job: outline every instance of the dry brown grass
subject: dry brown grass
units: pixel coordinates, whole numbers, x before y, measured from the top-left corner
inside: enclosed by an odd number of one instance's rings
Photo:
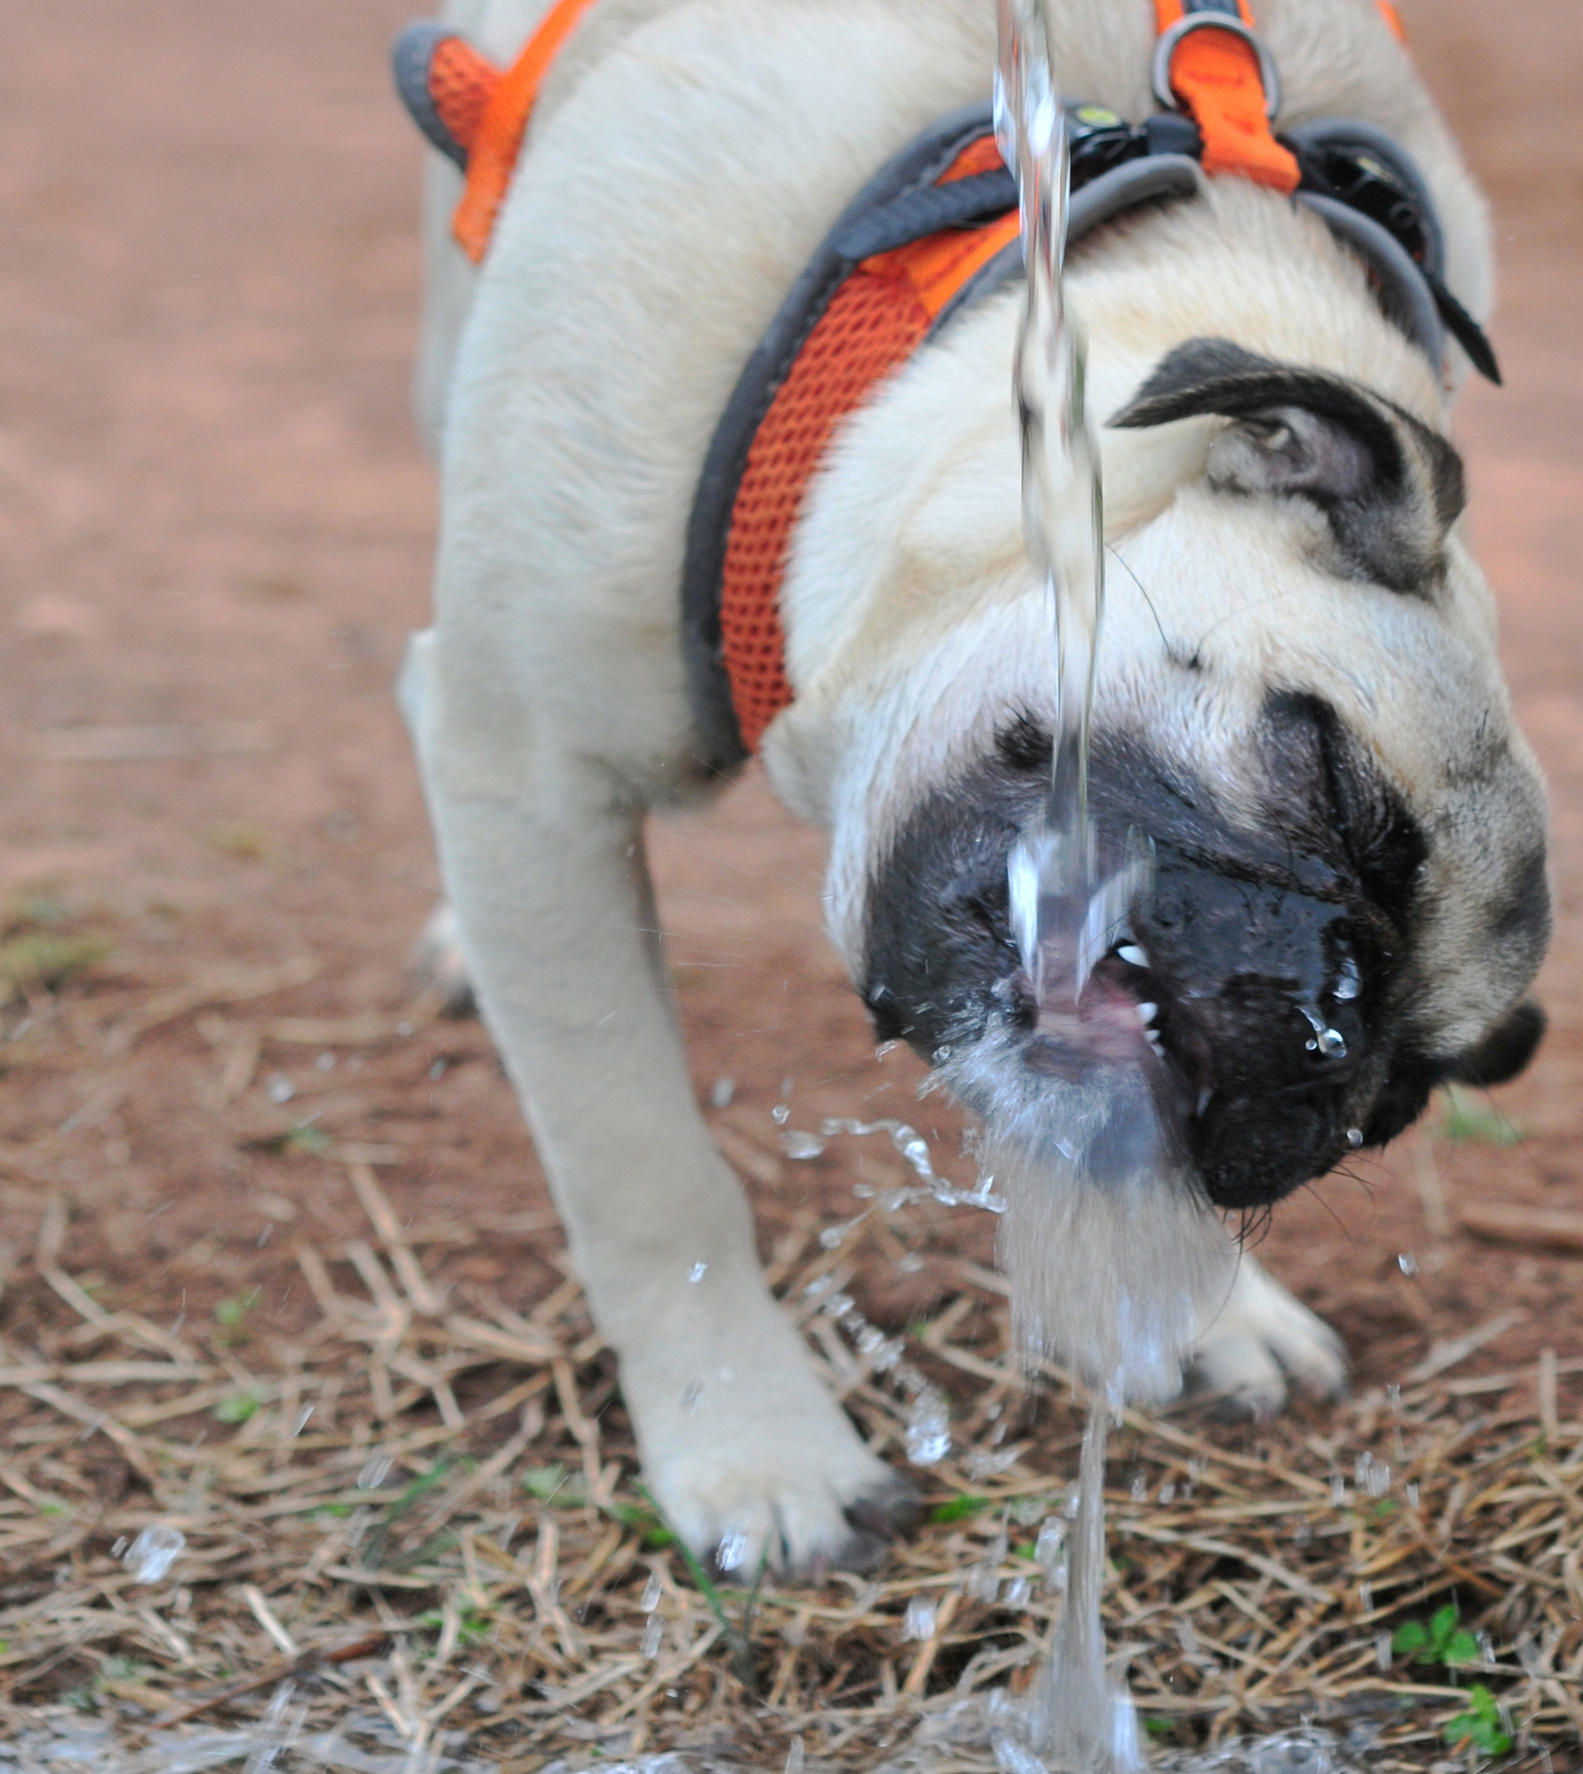
[[[294,1252],[319,1321],[289,1346],[250,1337],[243,1295],[199,1339],[105,1307],[59,1263],[69,1208],[56,1195],[17,1286],[51,1290],[78,1322],[41,1352],[14,1331],[0,1351],[0,1729],[24,1767],[55,1767],[42,1745],[100,1741],[102,1770],[195,1768],[254,1754],[250,1768],[582,1767],[674,1748],[755,1768],[994,1767],[971,1701],[997,1688],[1024,1689],[1061,1598],[1033,1554],[1042,1524],[1064,1522],[1084,1404],[1055,1369],[1028,1383],[1011,1357],[1002,1283],[964,1262],[955,1299],[907,1336],[903,1366],[877,1373],[843,1283],[894,1244],[912,1208],[878,1205],[835,1232],[804,1220],[780,1241],[771,1272],[828,1378],[877,1448],[902,1459],[912,1376],[951,1398],[953,1452],[918,1475],[933,1517],[872,1576],[717,1592],[667,1539],[642,1492],[611,1362],[570,1276],[528,1316],[436,1286],[378,1181],[373,1148],[329,1147],[313,1161],[342,1165],[369,1221],[366,1237]],[[1423,1383],[1253,1430],[1216,1427],[1201,1407],[1127,1418],[1111,1442],[1108,1634],[1125,1657],[1140,1712],[1161,1744],[1184,1749],[1313,1717],[1352,1741],[1374,1768],[1424,1767],[1448,1756],[1443,1730],[1476,1679],[1498,1694],[1528,1763],[1574,1752],[1583,1726],[1583,1425],[1559,1420],[1556,1378],[1576,1362],[1459,1382],[1453,1345]],[[1450,1600],[1483,1641],[1484,1667],[1450,1676],[1390,1656],[1390,1632]],[[122,1049],[162,1021],[282,988],[278,972],[155,996],[107,1034]],[[260,1022],[245,1051],[267,1040],[382,1039],[393,1025]],[[179,1529],[185,1547],[157,1581],[138,1580],[136,1536],[155,1527]],[[121,1462],[131,1480],[106,1504],[105,1459]]]

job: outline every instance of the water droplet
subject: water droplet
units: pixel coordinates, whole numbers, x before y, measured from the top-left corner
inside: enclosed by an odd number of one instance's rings
[[[1277,1733],[1256,1742],[1251,1747],[1248,1758],[1249,1774],[1332,1774],[1337,1768],[1336,1741],[1329,1733],[1305,1728]]]
[[[716,1079],[710,1094],[711,1105],[717,1109],[723,1109],[729,1106],[733,1100],[736,1092],[736,1083],[732,1077],[724,1075]]]
[[[1360,1128],[1353,1127],[1346,1130],[1346,1142],[1349,1149],[1357,1150],[1362,1147],[1364,1140],[1364,1134]]]
[[[387,1454],[375,1452],[367,1460],[359,1472],[355,1487],[362,1490],[375,1490],[381,1487],[392,1470],[393,1458]]]
[[[1046,1764],[1027,1747],[1009,1735],[997,1734],[991,1742],[998,1774],[1046,1774]]]
[[[703,1260],[697,1260],[689,1268],[687,1278],[689,1284],[695,1285],[701,1282],[708,1270],[708,1263]]]
[[[300,1435],[313,1415],[316,1407],[310,1404],[300,1408],[295,1419],[291,1433],[293,1437]]]
[[[902,1044],[897,1040],[891,1040],[878,1044],[874,1051],[874,1056],[877,1061],[882,1061],[886,1058]]]
[[[658,1656],[662,1644],[665,1626],[664,1618],[656,1614],[647,1621],[642,1635],[640,1649],[643,1657],[651,1661]]]
[[[640,1606],[645,1614],[652,1614],[658,1606],[663,1594],[664,1585],[658,1571],[651,1571],[640,1599]]]
[[[1013,1449],[1008,1451],[975,1451],[968,1455],[965,1464],[969,1477],[977,1481],[999,1476],[1016,1464],[1022,1450]]]
[[[908,1459],[914,1465],[926,1466],[937,1463],[949,1453],[951,1445],[948,1408],[944,1397],[932,1388],[925,1386],[913,1401],[905,1431],[905,1440]]]
[[[1361,993],[1361,977],[1356,963],[1350,956],[1343,961],[1338,980],[1331,994],[1336,1000],[1344,1002],[1355,1000]]]
[[[187,1545],[186,1537],[179,1529],[163,1525],[151,1525],[140,1532],[124,1555],[124,1562],[134,1582],[153,1585],[163,1579]]]
[[[1035,1560],[1048,1578],[1060,1562],[1067,1532],[1065,1523],[1057,1516],[1051,1515],[1041,1525],[1035,1544]]]
[[[680,1399],[684,1409],[689,1415],[695,1413],[704,1388],[701,1382],[695,1381],[689,1383],[684,1389]]]
[[[788,1158],[795,1161],[804,1161],[818,1158],[825,1150],[825,1141],[813,1133],[799,1130],[788,1130],[781,1135],[782,1149]]]
[[[1329,1026],[1323,1016],[1308,1002],[1298,999],[1296,1007],[1313,1030],[1313,1038],[1305,1043],[1306,1050],[1317,1054],[1324,1059],[1337,1059],[1345,1056],[1347,1052],[1346,1042],[1340,1032]]]
[[[117,1538],[111,1548],[110,1556],[114,1559],[121,1559],[129,1543],[127,1537],[123,1535]]]
[[[986,1565],[976,1565],[968,1571],[964,1586],[968,1599],[991,1605],[998,1599],[1000,1588],[999,1574]]]
[[[771,1110],[771,1117],[777,1126],[784,1126],[789,1118],[791,1112],[789,1104],[782,1102],[774,1105]]]
[[[1144,1475],[1140,1472],[1132,1479],[1129,1492],[1132,1502],[1142,1504],[1147,1498],[1147,1481]]]
[[[915,1595],[908,1603],[903,1624],[903,1638],[912,1641],[926,1641],[933,1636],[937,1615],[936,1603],[924,1595]]]
[[[282,1105],[290,1101],[296,1094],[294,1083],[288,1076],[279,1073],[270,1075],[267,1081],[266,1088],[270,1101],[277,1105]]]
[[[803,1739],[800,1736],[793,1738],[788,1748],[784,1768],[784,1774],[802,1774],[805,1761],[805,1752]]]
[[[789,1098],[794,1091],[794,1078],[788,1074],[780,1080],[779,1095],[783,1098]]]
[[[1410,1277],[1417,1275],[1419,1271],[1419,1264],[1415,1254],[1408,1252],[1398,1254],[1398,1265],[1403,1274]]]
[[[327,1072],[335,1068],[337,1061],[337,1056],[332,1052],[326,1051],[320,1053],[317,1057],[315,1063],[317,1069],[322,1072]]]
[[[1415,1482],[1409,1482],[1405,1489],[1406,1499],[1409,1506],[1415,1509],[1419,1506],[1420,1496],[1419,1485]]]
[[[922,1180],[932,1180],[934,1176],[927,1143],[909,1129],[903,1131],[912,1136],[898,1143],[898,1150]]]
[[[745,1566],[748,1560],[751,1542],[748,1530],[740,1525],[728,1528],[721,1538],[716,1553],[716,1562],[721,1571],[735,1571]]]
[[[952,1049],[948,1043],[934,1050],[931,1056],[932,1063],[936,1065],[942,1064],[951,1057]]]
[[[1389,1672],[1393,1662],[1392,1645],[1392,1635],[1388,1632],[1381,1632],[1375,1638],[1375,1657],[1377,1668],[1383,1673]]]
[[[1025,1607],[1031,1598],[1031,1583],[1027,1577],[1018,1577],[1011,1582],[1007,1589],[1004,1599],[1006,1606],[1012,1608]]]
[[[1169,1481],[1161,1485],[1158,1500],[1161,1505],[1168,1505],[1174,1501],[1177,1493],[1177,1488],[1175,1484]]]
[[[1332,1478],[1330,1488],[1330,1502],[1333,1507],[1341,1508],[1346,1506],[1348,1499],[1347,1485],[1345,1479],[1339,1475]]]

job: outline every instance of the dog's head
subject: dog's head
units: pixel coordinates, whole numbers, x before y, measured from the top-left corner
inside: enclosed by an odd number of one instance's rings
[[[1110,424],[1175,444],[1175,470],[1155,509],[1113,548],[1092,736],[1091,799],[1102,832],[1148,835],[1153,882],[1092,979],[1093,1028],[1054,1042],[1042,1029],[1008,916],[1007,859],[1043,802],[1050,774],[1049,649],[1041,598],[1003,585],[958,632],[915,648],[908,713],[867,745],[872,779],[887,781],[887,815],[855,843],[837,821],[835,897],[856,908],[845,942],[880,1037],[906,1039],[987,1117],[1044,1100],[1056,1122],[1085,1063],[1084,1040],[1131,1039],[1212,1202],[1258,1207],[1406,1128],[1438,1082],[1498,1083],[1521,1069],[1539,1042],[1544,1018],[1525,996],[1549,938],[1543,787],[1499,677],[1489,594],[1454,525],[1463,503],[1462,463],[1439,431],[1354,379],[1258,358],[1222,341],[1197,340],[1170,353]]]

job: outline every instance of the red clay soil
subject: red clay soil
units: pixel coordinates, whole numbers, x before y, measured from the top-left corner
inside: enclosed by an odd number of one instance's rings
[[[273,0],[266,6],[54,0],[0,58],[0,617],[9,640],[0,663],[0,870],[13,972],[61,967],[75,939],[98,936],[111,951],[54,996],[36,984],[5,1011],[0,1060],[1,1331],[30,1345],[65,1309],[33,1280],[30,1262],[46,1201],[64,1190],[72,1213],[62,1260],[105,1302],[169,1322],[256,1287],[258,1329],[286,1336],[310,1316],[290,1244],[358,1236],[362,1217],[342,1169],[286,1133],[307,1117],[336,1141],[377,1145],[391,1199],[429,1235],[432,1272],[523,1309],[562,1278],[544,1184],[510,1093],[476,1022],[427,1022],[406,1038],[275,1042],[274,1019],[402,1013],[405,953],[438,888],[412,762],[389,692],[405,633],[425,621],[435,488],[408,421],[406,391],[417,309],[416,138],[388,91],[385,47],[409,0]],[[1552,1028],[1537,1064],[1497,1100],[1521,1142],[1445,1138],[1444,1109],[1382,1159],[1363,1160],[1282,1207],[1261,1249],[1272,1269],[1342,1330],[1362,1380],[1396,1379],[1436,1342],[1515,1315],[1465,1367],[1509,1368],[1545,1347],[1583,1356],[1582,1258],[1479,1244],[1458,1229],[1459,1208],[1481,1200],[1583,1210],[1583,905],[1583,605],[1573,585],[1583,487],[1583,355],[1575,323],[1583,165],[1572,102],[1583,85],[1583,12],[1421,0],[1404,8],[1417,53],[1494,197],[1505,282],[1496,335],[1508,385],[1468,390],[1457,421],[1471,467],[1473,529],[1502,603],[1506,660],[1521,716],[1554,787],[1558,935],[1540,987]],[[822,839],[785,816],[752,773],[711,812],[658,825],[652,843],[698,1091],[735,1080],[727,1140],[748,1165],[766,1239],[799,1210],[847,1214],[858,1173],[850,1144],[807,1164],[775,1161],[771,1105],[788,1100],[794,1128],[856,1111],[912,1117],[954,1163],[960,1126],[938,1097],[915,1101],[911,1060],[875,1061],[867,1023],[818,927]],[[302,959],[315,977],[270,997],[195,1005],[118,1053],[112,1032],[160,989],[227,980]],[[867,1306],[894,1320],[929,1306],[951,1283],[946,1263],[867,1277]],[[142,728],[98,743],[133,754],[180,742],[190,755],[56,762],[54,729]],[[941,1213],[923,1256],[988,1251],[983,1216]],[[458,1222],[492,1231],[487,1254],[443,1254]]]

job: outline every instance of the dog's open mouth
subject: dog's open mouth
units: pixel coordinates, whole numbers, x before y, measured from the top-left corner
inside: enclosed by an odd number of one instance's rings
[[[1178,966],[1156,964],[1143,938],[1127,932],[1100,958],[1076,1000],[1046,991],[1038,1001],[1026,973],[1014,981],[1022,1029],[1021,1061],[1031,1079],[1059,1093],[1062,1104],[1081,1102],[1091,1133],[1083,1148],[1185,1159],[1221,1205],[1234,1205],[1250,1192],[1247,1181],[1227,1185],[1226,1169],[1240,1173],[1242,1148],[1257,1149],[1266,1175],[1281,1175],[1284,1153],[1277,1150],[1284,1129],[1298,1130],[1308,1175],[1360,1141],[1343,1109],[1360,1043],[1351,1010],[1358,976],[1349,959],[1326,990],[1305,991],[1298,979],[1253,976],[1183,981]],[[1213,1037],[1229,1016],[1237,1024],[1229,1044]],[[1253,1137],[1268,1122],[1272,1131]]]
[[[1075,1003],[1065,1004],[1050,995],[1032,1011],[1033,1030],[1024,1050],[1025,1063],[1037,1074],[1070,1083],[1093,1083],[1102,1068],[1138,1067],[1148,1079],[1160,1108],[1171,1108],[1175,1118],[1202,1113],[1212,1093],[1207,1049],[1139,940],[1126,933],[1095,966]],[[1024,975],[1018,985],[1032,1003],[1032,985]]]

